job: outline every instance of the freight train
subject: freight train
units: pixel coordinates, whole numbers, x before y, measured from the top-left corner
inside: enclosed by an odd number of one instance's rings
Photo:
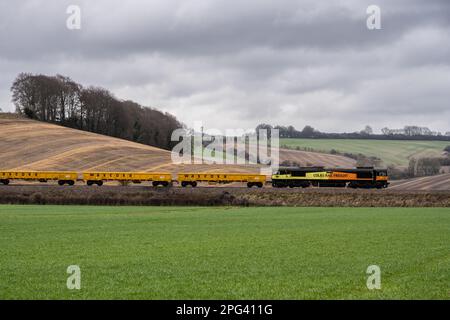
[[[372,167],[361,167],[349,169],[316,167],[282,167],[272,175],[269,181],[265,175],[255,174],[237,173],[197,172],[179,172],[174,180],[171,172],[85,172],[81,173],[64,171],[0,171],[0,183],[7,185],[14,180],[46,182],[51,181],[57,181],[59,185],[73,185],[79,180],[90,186],[94,185],[101,186],[106,182],[113,181],[124,183],[150,183],[155,187],[168,187],[176,183],[183,187],[195,187],[201,182],[210,184],[231,183],[245,183],[249,188],[256,187],[260,188],[269,183],[276,188],[291,187],[322,187],[375,188],[385,188],[389,185],[388,178],[388,173],[386,169],[376,169]]]

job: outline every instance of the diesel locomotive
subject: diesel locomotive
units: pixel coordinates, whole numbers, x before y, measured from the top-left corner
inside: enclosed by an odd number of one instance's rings
[[[272,186],[277,188],[290,187],[300,187],[304,188],[312,186],[321,187],[375,188],[379,189],[388,187],[389,186],[387,169],[376,169],[372,167],[361,167],[346,169],[342,168],[308,167],[283,167],[272,175]]]

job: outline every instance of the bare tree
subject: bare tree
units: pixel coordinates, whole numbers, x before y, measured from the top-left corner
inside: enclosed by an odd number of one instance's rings
[[[20,73],[14,82],[11,88],[13,98],[12,99],[18,113],[43,121],[58,123],[62,125],[121,138],[139,142],[164,148],[171,148],[170,138],[173,130],[184,126],[176,118],[169,114],[150,108],[144,107],[132,101],[121,101],[105,88],[93,87],[84,88],[69,78],[61,75],[49,76]]]
[[[365,135],[369,135],[373,134],[373,130],[371,126],[367,125],[366,125],[364,129],[360,131],[360,133]]]

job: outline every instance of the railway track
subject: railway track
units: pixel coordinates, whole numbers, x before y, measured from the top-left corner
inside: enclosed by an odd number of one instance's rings
[[[175,187],[169,188],[145,186],[111,186],[105,185],[101,187],[81,185],[70,186],[46,185],[10,185],[8,186],[0,186],[0,203],[5,204],[71,204],[94,205],[198,205],[202,206],[221,205],[252,206],[297,206],[360,207],[450,207],[450,190],[433,191],[427,190],[405,190],[373,189],[369,190],[359,189],[323,188],[292,189],[288,188],[270,188],[224,187],[217,188],[205,186],[199,186],[195,188],[187,188]]]

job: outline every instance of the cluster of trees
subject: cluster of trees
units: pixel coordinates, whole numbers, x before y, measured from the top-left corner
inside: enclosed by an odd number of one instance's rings
[[[281,126],[279,125],[273,126],[269,124],[264,124],[264,123],[258,125],[255,130],[258,135],[259,130],[262,129],[268,130],[269,135],[271,129],[278,129],[279,131],[279,137],[282,138],[317,138],[323,133],[321,133],[310,126],[305,126],[302,131],[300,131],[296,130],[293,126]]]
[[[442,136],[442,133],[437,131],[433,131],[428,128],[429,127],[411,126],[405,126],[404,128],[400,129],[390,129],[386,127],[381,130],[384,136],[385,135],[402,135],[415,137],[418,136]],[[450,136],[450,132],[447,132],[443,135],[447,136]]]
[[[424,158],[411,158],[408,166],[406,169],[400,168],[393,165],[388,166],[389,175],[391,179],[395,180],[400,179],[406,179],[418,177],[429,176],[435,175],[440,173],[443,166],[450,166],[450,157],[426,157]]]
[[[413,158],[410,160],[407,172],[409,177],[413,177],[430,176],[438,174],[441,168],[441,159],[437,158],[421,158],[417,159]]]
[[[23,114],[30,118],[58,124],[65,126],[120,138],[167,149],[172,148],[171,135],[174,129],[184,127],[173,115],[142,106],[135,102],[129,100],[123,101],[116,98],[106,89],[98,87],[84,87],[67,77],[61,75],[51,76],[20,73],[11,86],[12,99],[18,113]]]
[[[301,130],[297,130],[292,126],[282,126],[278,125],[274,126],[267,124],[260,124],[256,128],[256,133],[260,129],[278,129],[280,138],[314,138],[343,139],[369,139],[392,140],[437,140],[450,141],[450,131],[443,135],[439,132],[435,132],[425,127],[411,126],[406,126],[402,129],[396,129],[382,128],[382,134],[374,134],[372,128],[368,125],[361,131],[346,133],[327,133],[321,132],[308,125]]]

